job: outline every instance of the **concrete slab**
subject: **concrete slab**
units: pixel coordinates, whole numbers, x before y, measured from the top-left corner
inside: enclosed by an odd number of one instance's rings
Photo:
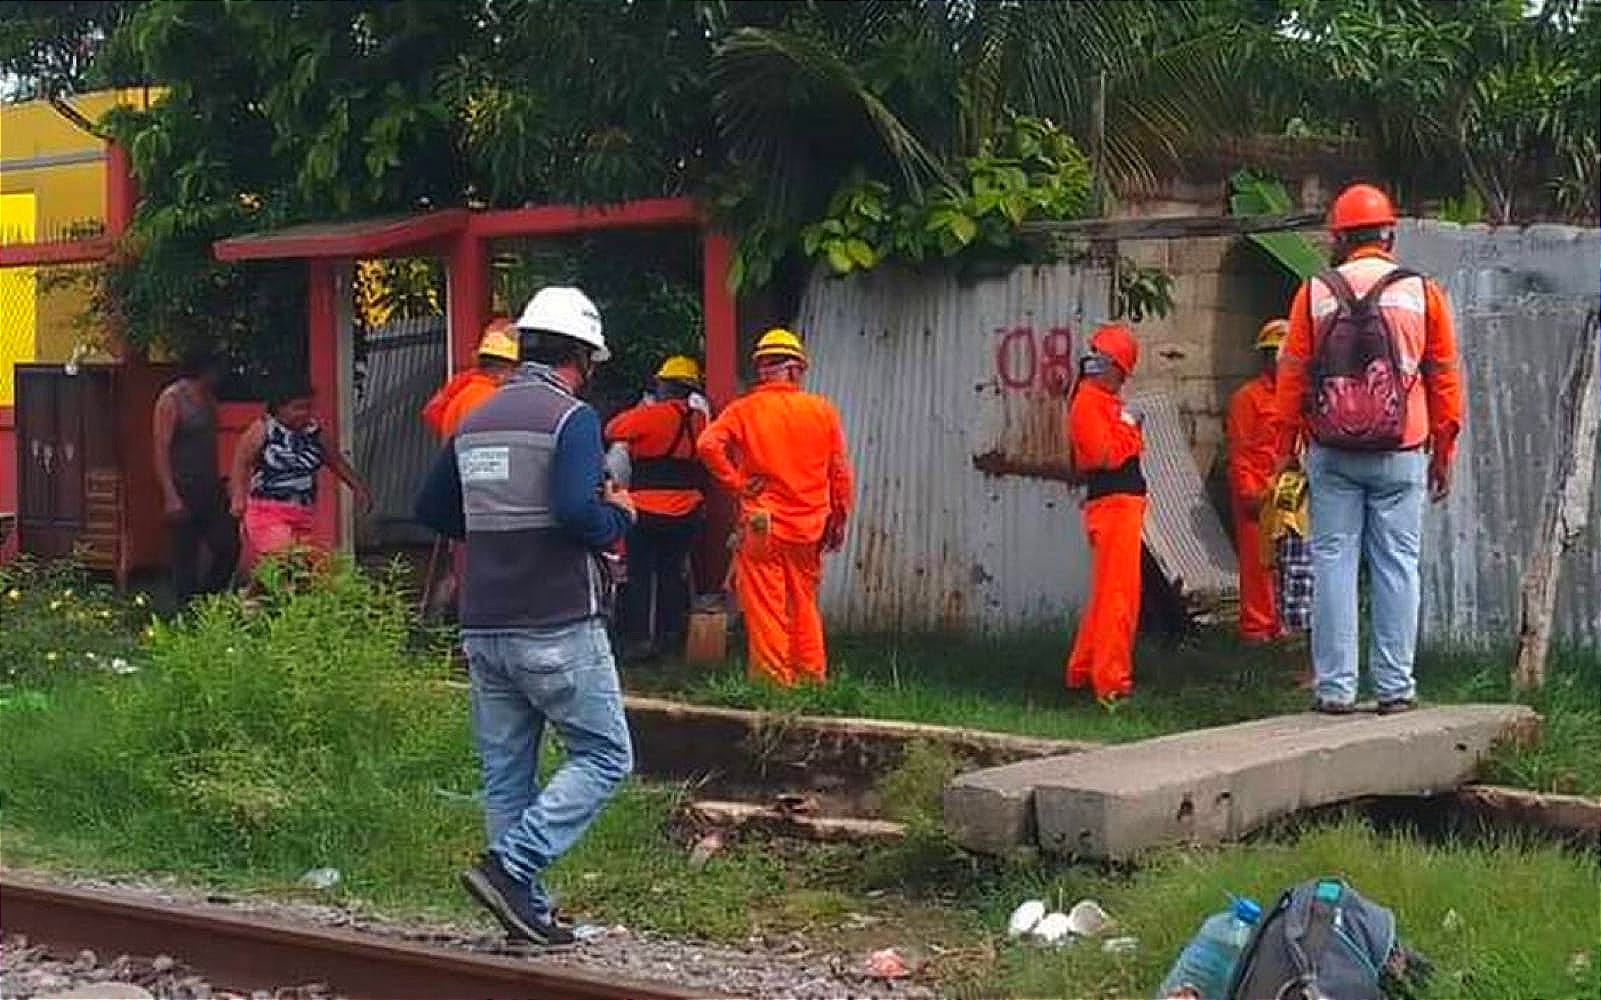
[[[947,831],[965,848],[987,854],[1006,854],[1018,848],[1037,846],[1034,799],[1036,788],[1063,775],[1069,756],[1059,755],[959,774],[947,787],[944,794],[944,821]],[[1207,730],[1208,755],[1238,752],[1276,735],[1301,731],[1302,727],[1340,722],[1330,717],[1311,715],[1260,720]],[[1152,775],[1161,775],[1170,765],[1170,743],[1192,739],[1197,733],[1183,733],[1130,744],[1093,749],[1072,756],[1089,757],[1116,750],[1123,767],[1148,768]],[[1082,808],[1093,810],[1096,805],[1083,802]]]
[[[1539,718],[1525,706],[1469,705],[1425,709],[1388,717],[1365,714],[1336,717],[1309,714],[1271,718],[1075,754],[1030,761],[960,775],[946,788],[945,824],[957,841],[972,850],[1000,854],[1031,843],[1053,853],[1095,858],[1122,858],[1149,847],[1175,843],[1214,843],[1242,836],[1270,820],[1307,808],[1370,795],[1426,794],[1453,788],[1472,779],[1482,758],[1496,742],[1534,732]]]
[[[1466,705],[1433,708],[1387,717],[1363,714],[1337,718],[1307,714],[1179,735],[1126,747],[1107,748],[1070,759],[1036,787],[1034,801],[1038,844],[1048,852],[1094,858],[1126,858],[1143,849],[1174,843],[1215,843],[1243,836],[1270,820],[1308,808],[1376,795],[1425,795],[1454,788],[1475,778],[1482,760],[1497,742],[1529,732],[1538,722],[1531,708],[1512,705]]]

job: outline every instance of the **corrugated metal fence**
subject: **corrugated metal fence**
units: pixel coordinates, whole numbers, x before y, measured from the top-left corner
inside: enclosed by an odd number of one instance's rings
[[[353,466],[364,477],[375,495],[373,511],[357,521],[358,543],[364,548],[390,544],[425,543],[433,536],[413,523],[411,513],[416,492],[440,445],[419,418],[421,407],[443,382],[446,370],[445,317],[431,316],[394,321],[368,333],[354,413]]]
[[[1444,285],[1454,307],[1468,398],[1466,421],[1452,496],[1425,516],[1423,631],[1427,637],[1506,641],[1515,638],[1520,577],[1541,522],[1544,501],[1554,488],[1554,439],[1565,401],[1563,396],[1579,350],[1597,351],[1596,341],[1585,337],[1585,318],[1601,296],[1601,231],[1553,225],[1495,228],[1405,219],[1398,232],[1398,255],[1407,265],[1433,275]],[[1586,537],[1563,564],[1557,615],[1558,635],[1601,640],[1601,547],[1598,543],[1601,493],[1595,493]]]
[[[1031,477],[986,475],[975,468],[975,459],[1017,464],[1061,462],[1062,401],[1052,381],[1070,372],[1086,326],[1105,315],[1107,273],[1063,267],[1017,269],[1008,278],[966,283],[947,278],[924,278],[888,269],[845,281],[814,279],[803,301],[799,322],[814,355],[812,386],[836,402],[846,427],[858,482],[856,512],[843,556],[829,561],[821,599],[831,627],[857,629],[1010,628],[1063,620],[1087,579],[1087,551],[1069,493],[1061,483]]]
[[[1107,273],[1063,266],[1018,269],[1005,278],[969,282],[884,270],[847,280],[817,277],[808,288],[798,320],[814,354],[812,384],[840,408],[858,475],[857,510],[844,553],[828,565],[821,600],[832,627],[848,629],[1005,629],[1060,622],[1084,595],[1089,561],[1072,493],[1039,473],[1062,459],[1062,401],[1054,386],[1070,369],[1088,328],[1105,315]],[[1399,229],[1399,255],[1408,265],[1437,276],[1453,301],[1470,400],[1453,496],[1425,517],[1424,630],[1429,638],[1511,639],[1521,574],[1552,485],[1553,443],[1564,388],[1583,340],[1584,316],[1596,303],[1601,271],[1601,231],[1557,226],[1495,229],[1406,220]],[[1558,630],[1567,637],[1601,638],[1600,497],[1587,536],[1564,566]]]

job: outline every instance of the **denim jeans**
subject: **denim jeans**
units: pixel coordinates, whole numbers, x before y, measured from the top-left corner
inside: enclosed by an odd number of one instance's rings
[[[1312,654],[1317,698],[1347,706],[1356,700],[1358,685],[1359,599],[1358,595],[1359,561],[1365,557],[1369,572],[1371,615],[1369,666],[1374,693],[1382,702],[1415,697],[1413,671],[1420,603],[1419,555],[1428,455],[1422,450],[1370,453],[1348,452],[1312,446],[1306,459],[1310,486],[1311,543],[1315,584],[1312,623]]]
[[[552,905],[540,882],[541,873],[578,841],[633,766],[632,750],[617,671],[603,621],[592,619],[556,629],[464,633],[463,643],[470,667],[472,723],[482,766],[488,843],[510,874],[533,885],[536,906],[548,912]],[[537,772],[540,742],[547,722],[555,729],[567,753],[564,761],[541,789]]]

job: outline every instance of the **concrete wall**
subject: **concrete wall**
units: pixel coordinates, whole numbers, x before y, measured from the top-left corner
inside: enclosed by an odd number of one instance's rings
[[[1140,265],[1164,268],[1172,279],[1173,308],[1166,318],[1149,317],[1136,326],[1142,349],[1141,366],[1135,377],[1136,388],[1162,390],[1177,401],[1198,464],[1204,473],[1221,460],[1223,423],[1231,393],[1255,374],[1258,362],[1253,346],[1255,335],[1264,320],[1283,315],[1296,284],[1275,261],[1249,241],[1240,237],[1220,236],[1183,239],[1123,241],[1118,251]]]

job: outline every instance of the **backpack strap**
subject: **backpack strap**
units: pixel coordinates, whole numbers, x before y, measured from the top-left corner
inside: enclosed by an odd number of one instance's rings
[[[1363,304],[1364,300],[1358,297],[1347,279],[1336,266],[1316,276],[1335,296],[1341,307],[1347,311],[1354,312]],[[1310,295],[1308,295],[1308,306],[1310,311]]]
[[[1362,298],[1361,302],[1364,307],[1377,303],[1381,294],[1391,285],[1399,281],[1415,277],[1422,278],[1415,272],[1402,266],[1397,266],[1380,277]]]

